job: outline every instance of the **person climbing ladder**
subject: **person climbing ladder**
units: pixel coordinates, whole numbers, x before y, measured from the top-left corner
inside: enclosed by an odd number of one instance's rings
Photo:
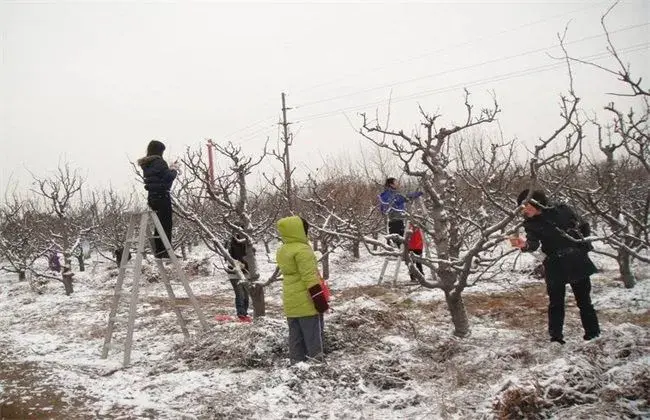
[[[409,193],[405,196],[398,192],[398,183],[396,178],[388,177],[385,182],[384,190],[378,197],[380,205],[380,211],[387,216],[388,224],[388,235],[396,234],[403,238],[405,229],[406,209],[406,203],[423,195],[423,193],[419,191]],[[389,244],[393,243],[395,247],[401,247],[402,240],[392,238],[388,240]]]

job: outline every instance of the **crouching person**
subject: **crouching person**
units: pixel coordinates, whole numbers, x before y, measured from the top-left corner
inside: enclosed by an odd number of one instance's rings
[[[308,223],[297,215],[278,220],[277,227],[283,243],[276,255],[277,264],[283,276],[283,306],[289,329],[289,356],[292,364],[310,359],[323,360],[322,315],[329,307],[321,285],[317,267],[317,259],[307,239]]]
[[[248,314],[249,301],[248,290],[241,281],[234,267],[228,264],[225,270],[233,288],[235,296],[235,307],[238,320],[242,322],[251,322],[252,320]],[[246,243],[240,235],[235,234],[225,244],[230,256],[235,260],[244,276],[248,278],[249,274],[248,269],[248,265],[245,260],[246,252]]]
[[[237,317],[240,322],[251,322],[252,320],[248,313],[249,301],[247,289],[241,281],[234,267],[230,265],[227,265],[225,270],[233,288],[235,296],[235,306]],[[248,277],[248,272],[246,266],[238,261],[236,261],[242,274],[246,277]]]

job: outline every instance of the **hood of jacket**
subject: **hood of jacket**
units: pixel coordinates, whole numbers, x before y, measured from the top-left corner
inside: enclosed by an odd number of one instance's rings
[[[162,156],[156,155],[149,155],[151,156],[146,156],[137,160],[137,162],[139,166],[143,168],[150,165],[152,162],[158,159],[162,159]]]
[[[303,226],[302,219],[298,216],[291,216],[280,219],[277,223],[277,228],[282,240],[284,244],[291,243],[302,243],[306,244],[309,242]]]

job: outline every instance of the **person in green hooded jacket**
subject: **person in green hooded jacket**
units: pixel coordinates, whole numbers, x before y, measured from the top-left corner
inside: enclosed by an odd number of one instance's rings
[[[277,228],[282,240],[283,244],[277,251],[276,260],[283,277],[283,305],[289,328],[289,356],[292,364],[309,359],[322,359],[324,353],[322,335],[322,315],[329,307],[320,282],[316,257],[307,239],[309,224],[299,216],[293,216],[280,219],[277,223]]]

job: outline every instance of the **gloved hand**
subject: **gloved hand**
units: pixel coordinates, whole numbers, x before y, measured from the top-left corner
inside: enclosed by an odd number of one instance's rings
[[[521,249],[525,248],[527,244],[526,240],[518,236],[511,236],[509,239],[512,247]]]
[[[308,289],[316,310],[320,313],[324,313],[329,309],[329,305],[326,298],[321,285],[318,284],[313,286]]]

